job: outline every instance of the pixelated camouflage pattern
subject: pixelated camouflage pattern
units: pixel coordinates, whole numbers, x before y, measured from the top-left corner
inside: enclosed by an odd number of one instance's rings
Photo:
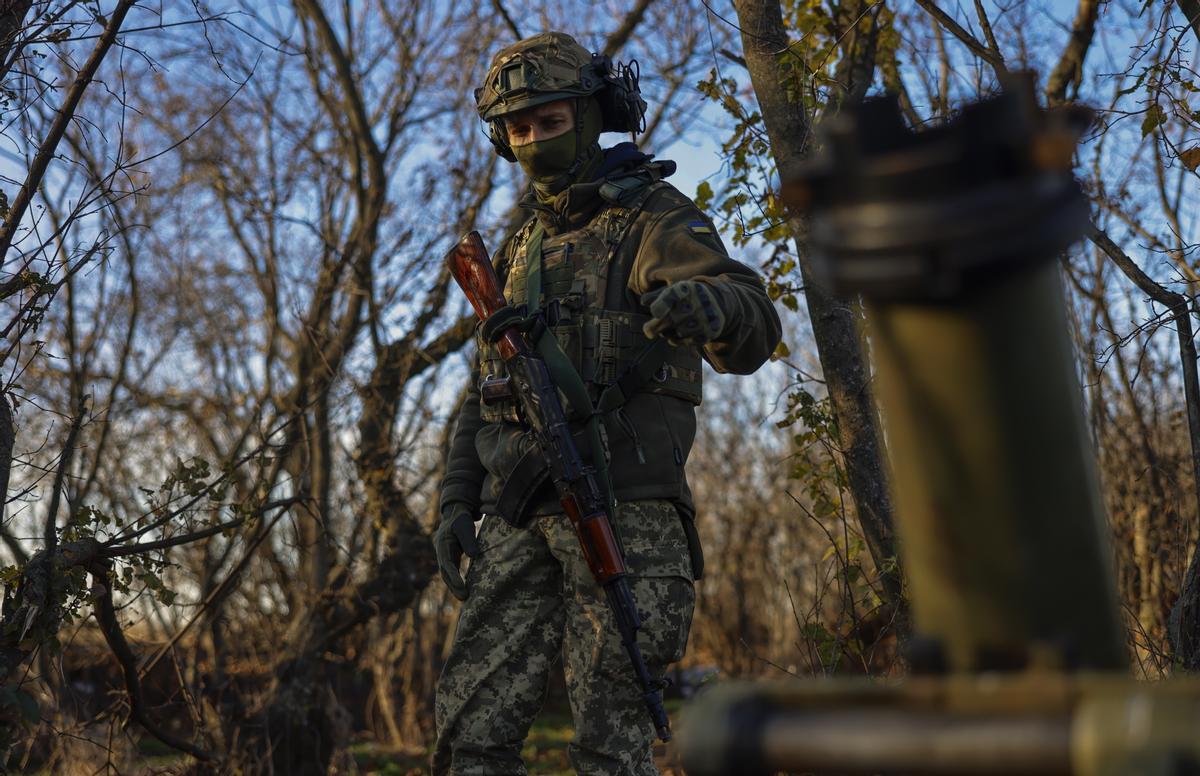
[[[562,658],[575,725],[575,736],[567,751],[576,772],[590,776],[658,774],[652,758],[653,729],[602,590],[592,578],[573,530],[565,514],[538,518],[526,528],[516,529],[497,517],[484,518],[478,538],[482,554],[471,562],[467,577],[471,592],[462,609],[453,646],[438,684],[436,702],[437,737],[432,773],[459,776],[526,774],[520,755],[522,744],[545,696],[550,670]],[[638,641],[651,672],[657,676],[684,655],[695,599],[687,542],[677,509],[667,500],[621,503],[615,522],[631,573],[631,585],[639,610],[646,615]]]

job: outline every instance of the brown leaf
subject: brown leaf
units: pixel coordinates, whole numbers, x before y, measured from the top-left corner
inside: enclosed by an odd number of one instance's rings
[[[1200,145],[1181,152],[1178,157],[1181,162],[1186,166],[1189,171],[1196,171],[1200,164]]]

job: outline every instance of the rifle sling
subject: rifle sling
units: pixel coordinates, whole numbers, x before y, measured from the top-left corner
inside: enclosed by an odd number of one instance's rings
[[[565,400],[565,410],[569,419],[586,421],[587,432],[581,439],[576,435],[581,455],[593,465],[611,515],[615,515],[615,491],[609,475],[607,446],[601,421],[603,415],[619,409],[662,369],[667,355],[667,342],[661,338],[650,341],[621,375],[614,382],[603,389],[596,403],[592,403],[588,389],[579,372],[563,351],[557,339],[538,314],[541,304],[542,247],[545,230],[539,220],[534,226],[526,243],[526,302],[529,316],[537,322],[529,332],[530,340],[545,362],[551,377]],[[530,495],[546,475],[545,471],[536,471],[534,465],[524,466],[528,453],[519,462],[502,489],[501,503],[509,490],[519,489]],[[657,178],[637,181],[626,187],[631,191],[644,189]],[[520,519],[521,512],[508,512],[499,503],[502,515],[511,515],[514,521]],[[634,213],[639,212],[645,200],[644,194],[639,202],[634,203]],[[528,506],[514,497],[507,499],[516,507]],[[627,192],[621,188],[622,200]]]

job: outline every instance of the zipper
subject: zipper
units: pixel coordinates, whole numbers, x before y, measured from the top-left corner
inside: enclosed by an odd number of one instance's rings
[[[633,441],[639,464],[645,464],[646,461],[644,452],[639,435],[631,420],[625,412],[624,407],[620,407],[615,410],[616,418],[622,429]]]

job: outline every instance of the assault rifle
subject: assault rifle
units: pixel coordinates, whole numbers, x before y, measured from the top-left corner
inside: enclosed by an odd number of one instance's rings
[[[574,528],[592,575],[606,594],[623,645],[629,656],[646,706],[661,741],[670,741],[671,732],[661,693],[663,684],[651,677],[635,638],[642,622],[627,579],[628,572],[620,544],[613,528],[606,499],[599,485],[596,470],[584,460],[575,441],[557,389],[543,358],[535,349],[522,328],[523,316],[508,304],[479,233],[473,231],[466,235],[445,258],[452,274],[481,320],[484,336],[495,343],[509,374],[511,389],[549,467],[550,474],[562,506]]]

